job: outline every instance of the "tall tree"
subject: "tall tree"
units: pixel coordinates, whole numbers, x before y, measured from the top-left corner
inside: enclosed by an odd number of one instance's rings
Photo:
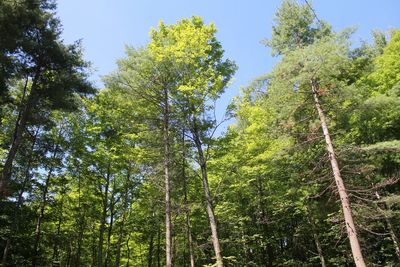
[[[365,264],[359,242],[347,191],[345,187],[337,160],[331,136],[328,129],[328,123],[321,103],[320,98],[324,91],[328,91],[339,86],[344,86],[340,82],[340,74],[347,64],[346,59],[347,49],[344,43],[347,34],[345,32],[342,37],[337,37],[329,31],[325,24],[319,21],[315,22],[317,25],[313,26],[315,19],[311,9],[308,5],[301,6],[292,1],[285,1],[280,9],[277,13],[276,21],[277,25],[274,29],[274,34],[268,44],[276,53],[284,55],[282,63],[277,66],[275,76],[275,86],[284,76],[289,82],[284,84],[287,88],[288,93],[293,92],[307,92],[302,90],[307,90],[312,93],[314,100],[314,104],[318,114],[326,143],[326,147],[331,164],[333,174],[337,187],[342,205],[348,237],[350,242],[354,260],[357,266],[365,266]]]
[[[207,139],[214,128],[216,121],[211,119],[201,119],[207,116],[209,111],[213,108],[210,102],[214,101],[223,93],[225,88],[236,68],[233,62],[227,60],[223,60],[223,51],[220,44],[215,37],[216,30],[213,24],[205,25],[201,18],[197,17],[193,17],[190,19],[184,19],[174,25],[167,26],[160,22],[159,31],[152,31],[153,42],[149,46],[150,50],[155,56],[156,60],[173,66],[177,70],[175,95],[170,96],[180,110],[182,123],[187,124],[192,136],[193,141],[198,154],[198,164],[200,166],[206,205],[212,236],[212,241],[216,257],[217,266],[223,266],[223,261],[217,227],[217,222],[214,211],[214,206],[209,186],[207,174],[207,155],[204,148]]]
[[[0,197],[3,198],[11,194],[14,190],[10,185],[12,178],[12,165],[22,141],[27,124],[31,117],[32,109],[40,103],[46,103],[48,110],[60,108],[72,110],[75,102],[75,93],[86,94],[93,92],[92,86],[87,80],[87,63],[82,60],[79,43],[68,45],[63,44],[60,38],[61,30],[59,21],[52,12],[56,6],[49,1],[38,1],[24,1],[15,3],[22,10],[29,7],[33,9],[28,15],[28,26],[19,31],[22,38],[21,42],[17,42],[18,46],[9,51],[5,49],[2,53],[3,62],[12,60],[17,52],[21,65],[18,69],[18,76],[25,80],[24,92],[17,109],[18,116],[5,162],[1,172],[0,181]],[[4,13],[10,17],[9,10],[13,5],[6,2],[1,6]],[[18,16],[19,12],[11,12],[11,16]],[[32,25],[32,20],[36,22]]]

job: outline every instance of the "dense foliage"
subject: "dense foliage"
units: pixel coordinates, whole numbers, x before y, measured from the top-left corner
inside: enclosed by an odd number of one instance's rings
[[[222,96],[237,67],[233,61],[225,58],[213,24],[205,24],[200,17],[183,19],[172,25],[161,23],[151,31],[149,44],[139,48],[127,47],[125,58],[118,60],[118,69],[104,78],[105,88],[96,91],[88,80],[89,64],[83,60],[79,43],[69,45],[62,43],[60,23],[54,15],[56,5],[50,0],[5,0],[0,2],[0,165],[0,247],[3,266],[355,266],[396,266],[400,264],[400,71],[400,30],[393,30],[389,33],[373,32],[374,42],[356,47],[349,42],[353,29],[335,33],[329,24],[317,18],[310,6],[286,0],[277,12],[271,38],[264,42],[280,60],[271,72],[255,80],[236,97],[228,108],[224,120],[235,120],[221,136],[215,134],[220,123],[215,117],[215,101]],[[360,245],[361,261],[354,240]]]

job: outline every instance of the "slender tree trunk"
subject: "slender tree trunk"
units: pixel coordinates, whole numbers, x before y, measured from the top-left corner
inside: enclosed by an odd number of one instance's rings
[[[37,220],[35,234],[35,239],[33,253],[32,263],[32,267],[35,267],[37,263],[37,257],[41,234],[41,226],[44,215],[44,212],[47,200],[47,194],[50,176],[51,176],[51,172],[49,172],[48,177],[46,180],[46,184],[43,193],[42,201],[40,209],[40,213],[39,216]]]
[[[190,266],[193,267],[195,266],[195,261],[193,245],[193,239],[191,230],[190,217],[190,210],[186,211],[186,220],[187,234],[189,249],[190,262]]]
[[[148,267],[151,267],[152,266],[152,262],[154,249],[154,237],[153,232],[151,232],[149,242],[148,260]]]
[[[125,221],[125,211],[124,211],[120,227],[118,239],[117,244],[116,262],[116,267],[119,267],[120,265],[121,247],[122,242],[123,238],[123,232]]]
[[[36,267],[37,262],[37,258],[41,235],[41,226],[44,216],[45,209],[47,202],[47,196],[48,190],[50,183],[50,181],[54,168],[55,167],[51,166],[48,173],[45,183],[45,186],[43,190],[42,201],[41,205],[40,206],[40,212],[39,216],[37,220],[35,234],[35,239],[33,252],[32,263],[32,267]],[[53,159],[55,158],[57,149],[57,145],[55,151],[53,155]]]
[[[29,95],[26,104],[22,106],[23,98],[22,100],[20,109],[14,131],[13,138],[10,149],[7,156],[3,169],[0,175],[0,200],[12,194],[13,189],[9,188],[9,184],[11,180],[13,163],[18,150],[21,143],[24,130],[25,130],[29,114],[36,101],[36,95],[37,85],[40,75],[40,68],[38,68],[34,77]],[[25,86],[24,93],[25,95],[27,83]]]
[[[326,267],[326,264],[321,245],[319,241],[318,235],[314,232],[313,235],[317,250],[320,260],[321,264],[322,267]]]
[[[67,267],[71,266],[71,259],[72,251],[71,246],[72,246],[70,242],[67,250],[66,262],[65,265]]]
[[[129,267],[130,265],[130,252],[131,252],[129,243],[130,239],[130,234],[128,234],[127,243],[126,241],[127,251],[127,262],[126,267]]]
[[[313,221],[312,216],[309,209],[307,208],[306,207],[307,217],[308,221],[311,227],[312,235],[313,233],[314,243],[315,243],[322,267],[326,267],[326,263],[325,259],[323,255],[322,246],[321,246],[317,232],[315,228],[315,225]]]
[[[3,251],[2,264],[1,266],[6,266],[7,264],[8,255],[10,251],[11,247],[11,238],[9,237],[6,241],[6,243]]]
[[[158,223],[157,241],[157,267],[160,267],[161,265],[161,234],[160,223]]]
[[[171,267],[173,259],[172,258],[172,228],[171,215],[170,184],[169,168],[170,154],[169,127],[169,114],[168,89],[164,89],[164,96],[163,119],[163,132],[164,154],[164,168],[165,190],[165,211],[166,233],[166,267]]]
[[[329,132],[324,112],[321,106],[319,99],[318,85],[316,81],[312,81],[312,91],[314,98],[315,106],[318,112],[321,125],[325,139],[326,143],[327,151],[328,151],[334,177],[339,194],[342,206],[348,237],[350,241],[351,248],[354,261],[357,267],[365,267],[366,265],[363,257],[361,248],[359,242],[355,225],[353,219],[352,212],[348,195],[342,178],[332,142]]]
[[[123,209],[122,218],[120,226],[117,244],[116,261],[116,267],[119,267],[120,265],[121,250],[121,246],[123,238],[123,232],[125,224],[127,208],[128,208],[128,186],[130,178],[130,171],[128,168],[128,173],[126,178],[126,182],[124,190]]]
[[[63,201],[65,193],[63,192],[62,191],[61,204],[59,218],[57,227],[57,231],[55,243],[53,249],[52,266],[60,266],[58,265],[60,264],[55,265],[55,261],[57,261],[59,263],[58,258],[59,260],[59,255],[58,251],[60,239],[61,228],[63,216]]]
[[[92,266],[96,266],[98,262],[98,250],[96,246],[97,236],[96,231],[96,227],[93,223],[92,230],[92,240],[91,245],[92,255]]]
[[[265,203],[264,199],[265,195],[263,186],[263,182],[260,176],[258,174],[257,177],[257,181],[258,203],[258,207],[259,211],[258,222],[260,229],[263,233],[266,240],[270,234],[271,230],[269,229],[268,222],[267,213],[265,209]],[[270,242],[267,241],[265,246],[263,246],[260,260],[263,265],[268,266],[273,266],[274,258],[274,249]]]
[[[82,242],[84,234],[84,215],[82,214],[81,199],[81,177],[79,172],[78,175],[78,221],[77,221],[79,229],[78,235],[77,246],[76,256],[75,263],[76,266],[80,266]],[[78,164],[75,165],[78,166]]]
[[[103,265],[103,251],[104,235],[106,224],[107,213],[108,199],[108,195],[110,179],[111,174],[110,173],[110,163],[108,163],[106,178],[106,182],[104,191],[103,208],[101,222],[99,230],[98,254],[98,258],[97,263],[98,267],[102,267]]]
[[[208,182],[207,169],[206,160],[204,156],[203,151],[202,145],[197,127],[194,121],[194,126],[192,134],[198,152],[199,162],[201,170],[203,187],[205,196],[207,211],[209,221],[212,235],[212,241],[216,257],[216,267],[223,267],[223,258],[221,252],[220,241],[219,243],[217,224],[216,218],[214,212],[212,198]]]
[[[21,188],[18,194],[17,204],[14,215],[13,221],[12,230],[14,233],[18,233],[19,229],[19,220],[21,211],[20,209],[23,203],[23,194],[25,190],[26,185],[31,178],[30,176],[30,172],[32,161],[32,155],[29,159],[26,167],[24,180],[22,184]],[[7,262],[8,255],[10,252],[10,250],[12,242],[11,238],[12,234],[9,234],[11,235],[7,238],[5,248],[4,246],[2,261],[2,266],[6,266]],[[32,152],[36,143],[38,132],[39,134],[39,127],[35,133],[32,143],[31,150]]]
[[[108,230],[107,243],[106,249],[105,262],[104,266],[106,267],[109,265],[110,257],[111,238],[113,227],[114,216],[115,198],[115,178],[113,182],[113,187],[111,196],[110,207],[110,222]]]
[[[188,191],[187,185],[188,181],[187,180],[185,167],[186,165],[186,155],[185,150],[186,152],[185,141],[185,131],[183,128],[182,135],[182,169],[184,196],[184,205],[186,216],[186,223],[187,235],[189,250],[190,261],[190,265],[191,267],[195,267],[195,262],[193,246],[193,242],[191,229],[190,218],[190,211],[188,203],[188,195],[187,197]]]

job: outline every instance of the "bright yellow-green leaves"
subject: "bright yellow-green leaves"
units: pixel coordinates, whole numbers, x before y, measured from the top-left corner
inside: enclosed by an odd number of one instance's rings
[[[223,88],[236,68],[230,61],[222,61],[223,51],[220,44],[215,38],[216,28],[212,23],[206,25],[200,17],[194,16],[189,19],[183,19],[172,25],[166,25],[161,21],[156,29],[152,29],[150,33],[151,40],[148,46],[149,53],[157,63],[174,70],[177,80],[175,84],[177,91],[193,98],[196,96],[202,97],[206,94],[211,97],[216,97],[223,92]]]
[[[389,43],[384,49],[384,51],[382,55],[376,58],[375,62],[375,66],[376,70],[368,77],[377,88],[376,88],[379,93],[385,93],[389,90],[396,84],[400,81],[400,31],[396,31],[393,35]]]
[[[152,29],[150,33],[151,39],[151,43],[148,45],[151,52],[155,57],[157,61],[172,60],[177,63],[193,63],[193,60],[207,57],[213,48],[211,42],[216,32],[216,28],[213,24],[205,25],[200,17],[195,16],[190,19],[184,19],[173,25],[165,25],[161,20],[157,29]]]

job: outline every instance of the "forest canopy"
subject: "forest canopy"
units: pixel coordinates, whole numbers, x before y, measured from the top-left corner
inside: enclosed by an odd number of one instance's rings
[[[217,34],[217,26],[196,15],[169,25],[162,21],[149,31],[149,41],[143,46],[127,46],[124,56],[117,61],[117,69],[103,77],[104,88],[97,88],[91,80],[91,64],[84,59],[81,41],[69,44],[63,40],[61,22],[56,14],[57,6],[53,0],[2,0],[0,6],[0,242],[1,266],[192,266],[399,266],[400,257],[400,30],[373,31],[371,43],[364,42],[357,46],[351,42],[354,28],[337,30],[320,18],[308,1],[283,0],[275,15],[271,36],[263,41],[277,59],[273,69],[248,84],[229,104],[222,121],[216,116],[217,100],[223,97],[239,66],[227,56]],[[226,131],[219,131],[220,124],[230,122]]]

